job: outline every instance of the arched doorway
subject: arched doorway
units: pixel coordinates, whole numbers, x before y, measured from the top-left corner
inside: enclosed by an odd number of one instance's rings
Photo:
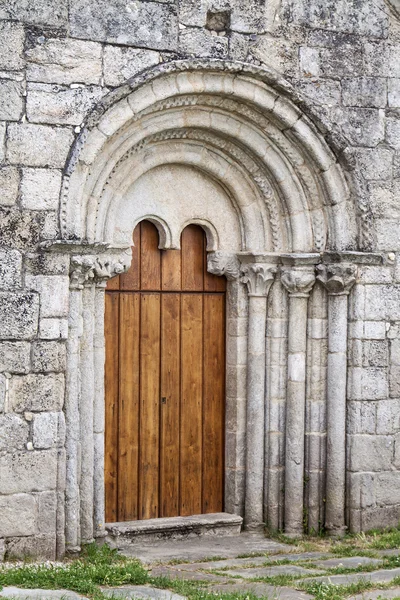
[[[106,406],[105,461],[106,521],[111,522],[218,512],[223,511],[224,467],[225,357],[225,278],[212,275],[206,270],[206,241],[204,231],[198,226],[190,225],[184,229],[181,238],[181,250],[159,250],[159,236],[156,227],[148,221],[143,221],[135,228],[132,264],[128,272],[109,281],[106,292],[105,321],[106,356],[105,383]]]

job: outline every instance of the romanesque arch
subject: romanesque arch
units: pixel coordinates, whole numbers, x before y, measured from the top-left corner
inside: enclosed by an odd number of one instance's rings
[[[316,471],[304,497],[314,511],[311,526],[322,519],[333,534],[345,529],[345,430],[347,297],[356,278],[356,263],[367,259],[357,249],[356,221],[351,195],[338,160],[318,129],[293,101],[294,93],[272,72],[242,64],[213,61],[181,61],[151,69],[110,94],[90,115],[71,152],[64,174],[60,216],[61,239],[54,248],[71,253],[71,283],[66,414],[67,425],[66,540],[70,549],[104,532],[104,489],[103,466],[104,397],[103,378],[104,356],[104,286],[107,279],[129,267],[132,230],[141,219],[151,220],[159,229],[162,248],[178,248],[181,232],[188,223],[199,223],[207,232],[210,271],[228,278],[226,470],[225,477],[226,511],[243,515],[246,528],[260,527],[266,521],[272,529],[284,526],[287,533],[297,535],[303,531],[304,467]],[[327,459],[316,469],[311,464],[324,453],[327,446]],[[311,370],[310,355],[320,354],[319,364]],[[310,425],[317,410],[324,415],[317,426]],[[326,484],[326,516],[323,505]]]

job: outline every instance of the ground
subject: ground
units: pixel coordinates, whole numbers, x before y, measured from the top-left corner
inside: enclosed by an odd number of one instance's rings
[[[56,563],[4,563],[0,568],[0,598],[21,598],[77,600],[81,598],[100,600],[107,598],[152,598],[160,600],[254,600],[259,597],[268,600],[378,600],[385,599],[400,600],[400,528],[365,534],[349,535],[340,541],[322,537],[308,537],[294,542],[282,536],[267,539],[263,536],[243,534],[235,538],[207,538],[177,542],[164,542],[155,546],[124,550],[123,556],[105,545],[101,546],[87,545],[79,557]]]

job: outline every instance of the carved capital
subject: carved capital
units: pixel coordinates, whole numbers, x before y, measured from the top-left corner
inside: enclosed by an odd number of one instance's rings
[[[322,264],[317,266],[317,280],[323,284],[329,295],[348,295],[352,287],[356,281],[357,267],[355,264],[349,264],[340,263],[336,264]]]
[[[110,255],[102,254],[98,256],[88,255],[73,256],[71,259],[70,274],[70,289],[82,289],[86,284],[94,283],[99,286],[104,286],[109,279],[116,275],[123,273],[129,268],[131,261],[131,252],[130,249],[118,255]]]
[[[241,267],[241,274],[242,272],[241,282],[247,285],[248,292],[249,296],[267,297],[271,286],[274,280],[276,272],[276,268],[269,265],[256,264],[246,264]]]
[[[283,268],[281,273],[281,279],[282,283],[288,292],[290,296],[299,297],[308,297],[315,282],[315,273],[314,269],[297,267],[299,268]]]
[[[83,289],[84,285],[89,281],[92,281],[94,277],[95,261],[95,257],[86,255],[81,256],[74,256],[71,258],[70,269],[70,289]]]
[[[240,275],[240,262],[235,254],[227,253],[221,251],[217,251],[208,254],[207,259],[207,271],[212,274],[219,276],[225,276],[228,281],[237,280]]]

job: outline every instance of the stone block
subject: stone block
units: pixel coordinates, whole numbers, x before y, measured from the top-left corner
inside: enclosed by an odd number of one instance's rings
[[[28,273],[34,275],[69,275],[69,256],[55,253],[50,253],[42,252],[40,253],[29,253],[25,258],[25,268]]]
[[[69,278],[65,276],[26,275],[25,279],[27,288],[35,291],[40,294],[40,315],[45,318],[50,317],[64,317],[68,315],[69,297]]]
[[[68,335],[68,320],[66,319],[45,318],[40,320],[39,327],[39,337],[44,340],[63,340],[67,339]]]
[[[34,40],[33,45],[26,51],[27,65],[27,80],[46,83],[55,83],[68,85],[72,83],[101,84],[102,66],[101,57],[102,51],[101,44],[94,42],[74,39],[46,37],[45,33],[41,32]]]
[[[349,460],[349,471],[385,471],[392,462],[394,454],[394,438],[390,436],[364,435],[349,435],[349,450],[348,454]]]
[[[29,166],[37,166],[59,168],[63,168],[74,138],[73,132],[68,128],[64,128],[60,127],[56,128],[45,125],[26,123],[10,124],[8,129],[7,150],[7,157],[12,164],[23,164]]]
[[[29,431],[29,427],[26,421],[18,415],[14,414],[4,414],[0,416],[0,450],[6,450],[8,451],[18,449],[16,450],[24,449],[26,443],[28,439]]]
[[[4,166],[0,168],[0,205],[7,206],[11,206],[15,204],[17,200],[19,192],[19,175],[18,170],[14,167],[8,166]]]
[[[376,500],[375,493],[375,482],[378,475],[371,473],[349,473],[349,495],[348,499],[350,508],[356,509],[361,508],[367,508],[375,505]]]
[[[229,58],[232,60],[236,60],[244,62],[250,62],[248,59],[250,50],[254,43],[253,36],[249,36],[247,35],[234,32],[231,32],[229,38]],[[286,69],[284,71],[286,74]]]
[[[389,145],[396,150],[400,150],[400,120],[396,118],[397,119],[386,118],[386,140]]]
[[[393,152],[389,149],[380,147],[380,148],[373,149],[367,148],[358,150],[356,154],[358,160],[360,172],[362,172],[366,180],[384,180],[391,179],[392,175],[393,159]]]
[[[30,344],[27,342],[0,342],[0,372],[23,374],[28,372],[30,367]]]
[[[46,535],[38,535],[27,537],[12,537],[6,540],[6,554],[9,559],[23,559],[31,557],[36,559],[51,560],[56,560],[56,538],[55,534],[48,534]],[[66,595],[63,593],[62,598]]]
[[[387,370],[385,369],[373,367],[363,368],[354,367],[354,368],[349,369],[349,375],[348,398],[351,400],[373,400],[386,399],[388,396],[388,379]]]
[[[340,104],[341,98],[340,84],[336,81],[313,78],[309,81],[301,81],[295,86],[302,94],[316,102],[323,105],[323,106],[330,107]]]
[[[21,117],[24,111],[23,92],[23,87],[21,82],[15,81],[8,79],[0,79],[0,119],[10,121],[18,121]]]
[[[347,38],[340,38],[336,47],[332,48],[323,48],[319,49],[319,74],[323,77],[330,77],[351,78],[359,76],[363,74],[363,60],[362,49],[357,40]]]
[[[387,527],[397,527],[400,519],[400,505],[394,505],[390,506],[385,506],[365,509],[361,515],[362,530],[365,531],[382,528],[382,523]]]
[[[33,372],[63,372],[66,368],[66,351],[65,344],[53,341],[48,341],[44,342],[35,342],[32,347],[32,368]]]
[[[9,290],[21,287],[21,275],[22,259],[21,254],[18,250],[6,249],[0,249],[0,289]]]
[[[22,24],[14,22],[8,22],[4,21],[0,23],[0,46],[2,50],[0,54],[0,69],[9,70],[17,70],[22,69],[24,65],[23,54],[25,34]],[[0,16],[3,10],[0,6]]]
[[[115,0],[111,3],[106,0],[95,0],[91,2],[84,0],[70,0],[70,21],[71,35],[80,38],[155,49],[166,50],[177,50],[178,21],[175,6],[170,4],[153,2],[127,3],[122,0]]]
[[[377,412],[377,405],[378,403],[370,401],[363,402],[361,401],[349,401],[347,407],[347,426],[346,430],[348,434],[374,434],[376,430]]]
[[[37,506],[33,495],[21,493],[23,494],[15,494],[7,496],[0,496],[0,512],[1,516],[0,523],[0,537],[23,536],[34,535],[37,531]]]
[[[56,521],[57,499],[56,492],[42,492],[36,495],[36,500],[38,504],[38,524],[39,534],[54,534],[56,527]]]
[[[390,361],[392,365],[395,365],[400,366],[400,339],[396,338],[391,340],[390,345]]]
[[[213,36],[209,31],[195,28],[187,28],[179,32],[179,51],[184,54],[202,57],[223,58],[227,56],[228,50],[228,38],[226,37]]]
[[[33,411],[37,412],[42,411],[61,411],[64,399],[64,376],[61,374],[44,375],[40,374],[29,374],[24,376],[15,376],[11,378],[9,386],[9,400],[11,409],[16,412]]]
[[[8,380],[4,375],[0,374],[0,413],[4,412],[5,408],[6,393],[8,385]]]
[[[391,398],[400,398],[400,366],[393,365],[390,369],[389,382],[389,394]]]
[[[36,335],[38,327],[39,305],[39,296],[35,293],[0,292],[0,322],[2,325],[0,329],[0,339],[30,339]]]
[[[6,246],[23,250],[30,250],[42,240],[47,239],[46,236],[53,231],[52,235],[54,236],[55,228],[54,230],[55,220],[51,219],[50,215],[55,216],[55,213],[40,211],[21,210],[15,207],[5,207],[0,209],[0,227],[2,235],[2,246]]]
[[[18,2],[5,2],[0,5],[0,19],[7,19],[20,21],[27,23],[38,25],[42,24],[47,26],[62,27],[66,28],[68,23],[68,0],[37,0],[33,3],[29,0],[18,0]]]
[[[371,108],[352,108],[344,109],[340,108],[335,111],[334,116],[334,121],[341,125],[346,136],[352,145],[359,146],[374,147],[384,140],[385,136],[385,114],[383,110]]]
[[[0,122],[0,160],[3,161],[5,157],[5,149],[6,129],[6,123],[2,122]]]
[[[35,449],[48,449],[62,445],[64,441],[65,425],[64,416],[62,412],[45,412],[35,415],[33,422],[33,444]]]
[[[400,286],[391,285],[371,286],[366,286],[365,293],[365,308],[366,318],[380,320],[385,319],[389,321],[396,321],[400,320]]]
[[[381,435],[388,434],[396,434],[400,429],[400,399],[390,399],[388,400],[382,400],[377,403],[376,433]]]
[[[391,108],[400,108],[400,78],[388,78],[388,106]]]
[[[385,340],[372,340],[370,341],[365,341],[363,344],[363,366],[368,367],[387,367],[389,361],[388,342]]]
[[[32,451],[8,453],[0,456],[0,494],[14,494],[32,492],[50,491],[56,489],[57,475],[57,454],[55,450],[45,450],[41,451]]]
[[[33,123],[41,123],[67,125],[80,125],[84,120],[88,113],[93,107],[108,90],[99,86],[81,87],[75,87],[73,88],[41,83],[28,83],[26,111],[28,120]]]
[[[376,251],[384,251],[391,252],[400,250],[400,238],[398,234],[398,218],[393,219],[377,219],[375,227],[376,231],[376,240],[377,238],[376,247]]]
[[[387,103],[387,96],[386,79],[377,77],[360,77],[349,79],[345,78],[341,81],[343,102],[344,106],[355,107],[385,108]]]
[[[376,501],[378,505],[385,506],[397,504],[400,504],[400,472],[392,472],[381,473],[376,475]]]
[[[53,169],[35,168],[25,168],[22,170],[21,189],[21,202],[23,207],[34,210],[57,210],[59,202],[59,198],[61,186],[61,171]]]
[[[141,49],[118,46],[106,45],[104,49],[103,65],[104,73],[104,81],[105,85],[116,86],[120,85],[141,71],[159,63],[160,61],[160,53],[151,50]]]

